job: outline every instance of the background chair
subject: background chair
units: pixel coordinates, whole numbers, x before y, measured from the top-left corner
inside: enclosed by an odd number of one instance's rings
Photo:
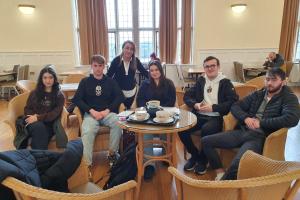
[[[15,137],[16,135],[16,128],[15,124],[18,117],[24,115],[24,108],[30,93],[26,92],[24,93],[19,95],[15,97],[9,102],[8,107],[8,115],[4,122],[9,125],[12,131],[13,136]],[[68,133],[67,128],[66,130],[67,124],[67,115],[68,113],[65,108],[64,108],[61,115],[61,123],[67,134],[68,140],[74,139],[78,137],[78,133]],[[53,136],[48,146],[48,149],[56,149],[56,147],[55,136]]]
[[[63,79],[62,84],[73,83],[79,83],[82,79],[86,77],[86,75],[84,74],[71,74],[67,76]],[[71,100],[75,94],[75,92],[64,92],[65,98],[65,106],[66,106],[70,105],[71,101]]]
[[[238,82],[244,82],[246,81],[243,68],[243,64],[239,62],[235,61],[232,63],[234,64],[235,74]]]
[[[176,65],[177,71],[178,76],[180,80],[182,83],[184,89],[187,88],[192,87],[196,82],[196,80],[188,76],[188,74],[185,69],[193,65],[186,65],[185,67],[182,65]]]
[[[20,80],[27,80],[29,76],[29,65],[25,65],[23,66],[17,67],[18,70],[16,75],[16,79],[2,83],[1,84],[1,88],[3,92],[6,88],[8,91],[8,100],[10,100],[11,96],[11,91],[13,91],[18,95],[19,93],[16,87],[16,82]]]
[[[267,137],[265,141],[262,155],[275,160],[285,160],[284,154],[285,150],[286,139],[288,130],[286,127],[272,133]],[[220,149],[220,155],[222,162],[225,167],[229,166],[232,160],[236,153],[236,149]],[[223,129],[224,131],[228,131],[232,130],[236,127],[237,123],[237,121],[235,117],[230,113],[228,115],[224,116],[224,125]]]
[[[28,80],[20,80],[16,82],[16,85],[19,90],[20,88],[21,93],[28,92],[30,92],[36,88],[37,83],[36,81]]]
[[[255,78],[249,80],[244,84],[247,85],[252,85],[256,86],[258,90],[264,88],[265,84],[264,83],[266,77],[264,74],[263,76],[259,76]]]
[[[83,159],[80,165],[73,175],[69,178],[68,182],[68,186],[71,193],[67,193],[52,191],[45,189],[40,188],[33,186],[11,177],[6,178],[2,183],[5,186],[12,189],[17,199],[28,200],[51,200],[55,199],[74,200],[133,200],[134,194],[134,190],[136,186],[136,181],[129,181],[123,184],[114,187],[108,190],[103,191],[100,187],[89,181],[88,176],[88,167],[85,163]]]

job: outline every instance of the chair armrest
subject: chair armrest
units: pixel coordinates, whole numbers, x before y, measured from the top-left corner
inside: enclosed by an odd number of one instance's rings
[[[230,113],[226,114],[228,115],[223,116],[223,131],[225,131],[234,130],[234,129],[236,126],[238,122],[236,118]]]
[[[280,160],[284,161],[285,159],[284,153],[285,151],[285,146],[287,134],[288,129],[286,128],[282,128],[277,131],[270,134],[266,139],[264,145],[263,151],[263,155],[269,158],[276,160]]]
[[[79,108],[77,107],[75,107],[73,111],[74,114],[76,115],[78,122],[80,132],[79,137],[81,137],[82,130],[82,126],[81,126],[83,121],[83,117]]]

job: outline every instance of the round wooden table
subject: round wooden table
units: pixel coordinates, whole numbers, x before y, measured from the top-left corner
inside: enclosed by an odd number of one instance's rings
[[[176,133],[192,128],[196,124],[197,120],[196,116],[192,113],[188,111],[180,109],[179,119],[174,125],[170,126],[166,126],[152,125],[144,124],[130,123],[126,121],[119,121],[119,126],[123,129],[134,132],[138,139],[138,144],[136,150],[137,167],[138,169],[137,181],[138,185],[137,184],[136,198],[138,199],[141,183],[142,177],[144,173],[144,168],[148,163],[156,161],[166,161],[171,165],[175,167],[177,166],[176,141]],[[150,145],[154,144],[159,144],[165,147],[166,153],[160,156],[144,155],[144,147]],[[144,134],[167,134],[167,140],[165,141],[150,140],[144,141]],[[144,162],[145,157],[147,161]],[[122,115],[122,113],[119,114]]]

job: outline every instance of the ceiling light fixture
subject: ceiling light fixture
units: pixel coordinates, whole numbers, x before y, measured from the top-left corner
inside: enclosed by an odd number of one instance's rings
[[[232,4],[231,7],[232,11],[236,13],[241,13],[245,11],[247,7],[247,4]]]
[[[19,3],[18,8],[20,11],[21,12],[24,14],[33,14],[35,7],[34,5],[24,4],[20,4]]]

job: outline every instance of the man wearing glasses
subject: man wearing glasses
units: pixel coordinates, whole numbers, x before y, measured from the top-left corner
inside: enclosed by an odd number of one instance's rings
[[[199,78],[194,86],[187,91],[184,96],[184,103],[191,108],[193,113],[197,115],[197,124],[191,129],[179,133],[180,138],[187,150],[191,155],[191,157],[184,166],[184,170],[189,171],[193,171],[197,174],[201,175],[206,173],[206,166],[208,162],[203,150],[198,150],[192,141],[191,136],[195,131],[201,131],[201,137],[214,134],[222,131],[223,123],[223,116],[228,113],[232,104],[237,101],[238,97],[230,80],[226,78],[220,71],[220,62],[216,57],[210,56],[204,60],[203,65],[205,73],[205,76]]]
[[[289,87],[285,85],[285,72],[278,68],[272,68],[267,72],[265,80],[265,88],[254,92],[234,104],[231,108],[231,112],[238,121],[238,125],[235,130],[216,134],[205,137],[202,140],[202,146],[211,166],[215,171],[217,175],[215,180],[233,180],[237,178],[237,173],[240,159],[246,150],[251,150],[257,153],[262,153],[265,139],[271,133],[285,127],[285,128],[296,126],[299,120],[300,112],[298,100]],[[224,175],[224,170],[218,154],[215,148],[224,148],[226,149],[239,148],[239,149],[228,170]]]

